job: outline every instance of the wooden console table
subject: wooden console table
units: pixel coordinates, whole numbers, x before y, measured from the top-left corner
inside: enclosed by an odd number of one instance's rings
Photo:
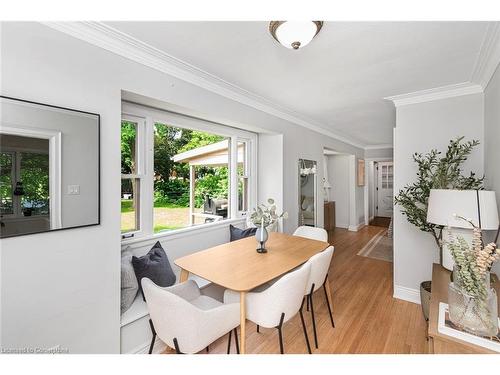
[[[432,290],[429,314],[429,321],[428,334],[429,338],[428,345],[428,352],[431,354],[468,354],[497,353],[490,350],[458,339],[438,332],[439,302],[448,303],[448,285],[450,281],[451,272],[447,270],[438,264],[433,264],[432,283]],[[500,283],[496,277],[491,285],[496,291],[498,296],[500,296]],[[499,304],[499,312],[500,310],[500,302]]]
[[[334,230],[336,225],[335,218],[335,210],[336,210],[334,201],[330,201],[328,202],[324,202],[324,229],[328,231],[333,230]]]

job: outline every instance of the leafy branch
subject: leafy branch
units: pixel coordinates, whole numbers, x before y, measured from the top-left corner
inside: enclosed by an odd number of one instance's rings
[[[449,141],[447,152],[443,155],[440,151],[434,149],[425,154],[417,153],[413,154],[413,159],[418,168],[417,176],[417,180],[413,183],[407,185],[401,190],[395,198],[395,203],[401,207],[403,213],[409,222],[417,227],[422,231],[432,234],[439,248],[441,244],[443,226],[433,224],[427,222],[427,213],[428,201],[431,189],[453,189],[460,190],[483,189],[484,176],[479,178],[472,172],[467,176],[462,175],[462,166],[472,152],[474,148],[479,145],[479,141],[475,140],[463,142],[464,137],[460,137]]]

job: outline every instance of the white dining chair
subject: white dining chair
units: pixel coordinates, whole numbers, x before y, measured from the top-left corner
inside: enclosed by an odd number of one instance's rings
[[[246,293],[246,318],[258,325],[267,328],[277,328],[278,332],[280,349],[282,355],[284,352],[283,333],[282,329],[283,325],[298,313],[300,314],[303,330],[308,352],[311,353],[307,332],[303,316],[302,309],[304,302],[304,292],[311,268],[310,264],[305,263],[296,270],[286,274],[272,283],[262,286],[250,292]],[[234,291],[226,290],[224,297],[224,302],[227,303],[239,302],[240,294]]]
[[[307,226],[300,226],[294,231],[293,235],[326,242],[328,242],[328,234],[326,230],[322,228],[313,227]]]
[[[196,282],[191,280],[169,287],[160,287],[148,278],[142,278],[141,283],[152,323],[153,336],[150,353],[154,342],[156,334],[164,343],[176,350],[177,354],[186,353],[197,353],[222,336],[229,332],[228,349],[229,354],[231,342],[231,332],[234,331],[237,352],[239,353],[239,348],[236,329],[240,323],[240,306],[239,301],[234,303],[223,303],[215,299],[202,294]]]
[[[310,264],[311,268],[305,291],[305,297],[307,300],[308,311],[310,310],[314,335],[315,347],[318,348],[318,341],[314,311],[313,300],[313,293],[322,287],[323,288],[331,322],[333,329],[335,326],[331,309],[326,286],[327,278],[330,265],[334,251],[334,246],[329,246],[328,248],[310,258],[306,264]]]

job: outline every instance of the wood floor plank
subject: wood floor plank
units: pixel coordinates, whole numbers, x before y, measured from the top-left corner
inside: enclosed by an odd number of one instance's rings
[[[355,255],[379,231],[380,227],[366,226],[356,233],[341,229],[336,229],[329,234],[329,242],[336,247],[329,273],[335,328],[331,326],[323,290],[318,290],[313,297],[317,325],[319,348],[315,350],[310,313],[304,310],[304,316],[313,353],[360,353],[427,353],[426,324],[419,305],[399,300],[393,298],[392,263]],[[261,329],[257,334],[255,324],[247,321],[247,353],[279,353],[279,343],[276,329]],[[298,315],[283,326],[285,352],[291,354],[306,354],[307,350],[304,339],[300,319]],[[227,349],[227,335],[210,345],[210,353],[224,354]],[[232,353],[236,352],[233,344]],[[173,353],[168,350],[164,353]]]

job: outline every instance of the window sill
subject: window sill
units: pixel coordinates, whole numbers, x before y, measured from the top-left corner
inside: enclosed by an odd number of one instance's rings
[[[246,217],[240,217],[242,218],[229,219],[217,222],[204,224],[202,225],[183,228],[170,231],[162,232],[148,236],[144,236],[131,238],[122,239],[121,244],[124,245],[130,245],[140,243],[144,243],[145,245],[150,242],[152,244],[159,240],[166,239],[173,239],[186,237],[191,236],[193,232],[197,233],[201,233],[209,231],[232,224],[238,224],[246,222]]]

